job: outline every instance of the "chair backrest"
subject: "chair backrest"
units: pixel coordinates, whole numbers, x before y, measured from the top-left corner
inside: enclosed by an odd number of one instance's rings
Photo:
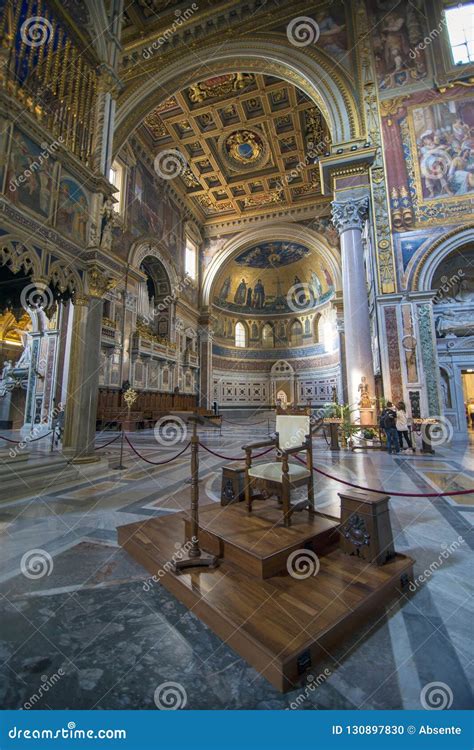
[[[278,434],[278,448],[286,450],[303,444],[307,435],[310,434],[310,417],[306,415],[277,415],[276,420],[276,431]]]

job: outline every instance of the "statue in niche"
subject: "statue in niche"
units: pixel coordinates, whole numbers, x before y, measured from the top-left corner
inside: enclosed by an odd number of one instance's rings
[[[362,375],[361,381],[358,387],[358,390],[360,394],[360,399],[359,404],[360,408],[371,408],[371,401],[369,393],[369,386],[366,381],[366,377]]]
[[[243,277],[238,286],[234,296],[234,303],[240,305],[245,305],[247,292],[247,283]]]

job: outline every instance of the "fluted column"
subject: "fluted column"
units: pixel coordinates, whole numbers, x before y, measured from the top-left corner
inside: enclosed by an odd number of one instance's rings
[[[362,230],[368,215],[369,200],[367,196],[345,200],[336,200],[332,202],[332,220],[340,235],[342,263],[342,281],[347,382],[347,393],[348,403],[353,406],[359,405],[362,391],[358,388],[363,381],[368,387],[367,392],[370,398],[375,397],[375,390],[370,327],[369,308],[362,242]]]

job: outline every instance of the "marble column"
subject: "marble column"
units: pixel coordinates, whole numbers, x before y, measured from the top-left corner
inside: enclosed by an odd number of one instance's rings
[[[212,317],[206,314],[201,317],[199,321],[199,352],[200,374],[199,397],[199,405],[211,410],[213,401],[213,379],[212,356],[212,344],[213,340]]]
[[[94,452],[95,432],[99,379],[103,297],[108,287],[108,279],[97,269],[91,269],[88,275],[89,295],[75,295],[69,374],[65,410],[65,425],[63,443],[63,452],[72,458],[72,463],[86,463],[96,461],[99,457]]]
[[[347,377],[347,401],[352,406],[358,406],[361,399],[360,385],[363,381],[368,387],[367,391],[370,398],[375,397],[375,388],[371,340],[368,296],[363,254],[362,230],[368,215],[369,200],[367,196],[332,201],[332,220],[340,235],[342,266],[342,281],[345,345],[345,358]]]

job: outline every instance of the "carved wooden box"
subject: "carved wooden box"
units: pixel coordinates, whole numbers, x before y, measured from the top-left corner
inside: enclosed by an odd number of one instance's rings
[[[221,505],[225,506],[226,505],[244,500],[245,465],[235,463],[222,468]]]
[[[388,504],[390,499],[388,495],[380,495],[368,492],[354,490],[350,492],[339,493],[341,504],[340,547],[348,554],[357,556],[369,562],[381,565],[394,557],[395,553]]]

